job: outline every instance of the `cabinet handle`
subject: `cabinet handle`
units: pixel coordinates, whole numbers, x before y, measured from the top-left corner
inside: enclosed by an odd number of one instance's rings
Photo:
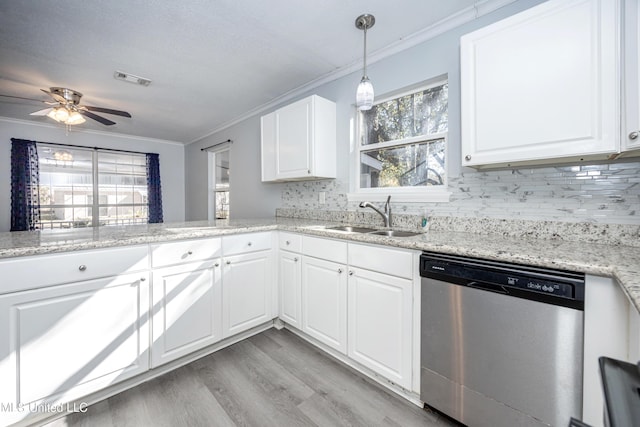
[[[228,259],[226,262],[227,265],[230,265],[231,263],[230,259],[229,261]]]
[[[147,280],[145,279],[147,278],[143,277],[139,280],[143,282]]]
[[[353,276],[354,274],[354,272],[353,271],[349,271],[348,275],[349,273],[349,276]]]
[[[311,174],[311,170],[309,168],[308,170],[308,174]]]
[[[78,267],[79,271],[83,272],[86,271],[87,268],[86,265],[81,265]]]
[[[290,241],[287,240],[285,243],[287,244],[285,245],[290,245]]]
[[[634,140],[638,138],[639,134],[637,131],[636,131],[629,133],[629,139]]]
[[[248,242],[248,245],[249,247],[252,246],[252,242]]]
[[[298,258],[296,257],[294,257],[294,262],[298,262]]]
[[[340,274],[344,271],[340,268],[337,269],[339,270],[337,270],[339,274]]]
[[[470,161],[471,160],[471,156],[470,155],[466,155],[465,158],[466,161]]]
[[[219,267],[220,264],[217,262],[213,265],[216,267]]]
[[[187,253],[188,255],[192,255],[193,253],[190,249]]]

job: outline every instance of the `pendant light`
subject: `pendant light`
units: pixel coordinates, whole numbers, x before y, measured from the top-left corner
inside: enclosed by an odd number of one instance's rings
[[[355,25],[357,28],[364,31],[364,61],[363,76],[357,88],[356,97],[356,105],[359,110],[367,110],[372,109],[374,97],[374,89],[367,75],[366,58],[367,51],[366,46],[367,36],[367,30],[371,28],[375,23],[375,16],[368,14],[364,14],[356,18]]]

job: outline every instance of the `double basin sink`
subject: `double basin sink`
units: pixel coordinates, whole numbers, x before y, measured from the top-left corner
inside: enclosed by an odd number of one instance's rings
[[[335,227],[327,227],[326,230],[329,231],[336,231],[350,233],[357,233],[390,237],[408,237],[415,236],[422,233],[416,232],[405,231],[397,230],[379,230],[371,228],[354,226],[337,226]]]

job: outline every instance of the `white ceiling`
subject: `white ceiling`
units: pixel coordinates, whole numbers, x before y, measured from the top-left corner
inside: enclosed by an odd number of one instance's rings
[[[376,16],[376,24],[368,33],[368,50],[375,60],[376,53],[461,11],[490,0],[328,0],[312,1],[290,0],[122,0],[100,1],[61,0],[5,0],[0,2],[0,94],[47,100],[47,96],[38,89],[56,86],[68,87],[83,93],[82,104],[124,110],[132,114],[132,119],[103,114],[118,123],[108,128],[90,119],[80,127],[189,143],[297,88],[354,70],[362,64],[363,33],[354,26],[355,17],[366,12]],[[47,106],[41,103],[0,97],[0,117],[54,123],[51,119],[28,115]],[[113,79],[115,69],[152,79],[151,86],[145,87]]]

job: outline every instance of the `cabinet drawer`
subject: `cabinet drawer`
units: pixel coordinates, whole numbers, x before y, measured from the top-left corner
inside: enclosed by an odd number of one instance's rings
[[[154,268],[178,264],[181,263],[203,260],[221,256],[221,243],[220,238],[211,238],[209,239],[202,239],[181,241],[157,244],[151,245],[152,267]]]
[[[412,252],[376,246],[371,246],[356,244],[349,244],[349,265],[400,277],[411,279],[417,271],[414,272],[413,259],[414,255]]]
[[[222,237],[223,252],[225,256],[234,254],[238,254],[258,251],[271,249],[272,245],[271,246],[272,232],[262,232],[260,233],[252,233],[227,236]]]
[[[139,246],[82,251],[57,254],[46,254],[29,257],[11,258],[0,261],[0,277],[2,277],[2,284],[0,288],[0,294],[60,284],[118,275],[124,273],[148,269],[148,250],[147,245]]]
[[[302,236],[297,234],[281,232],[278,234],[279,248],[285,250],[295,252],[301,252],[302,246]]]
[[[347,263],[347,243],[342,241],[307,236],[303,236],[302,244],[303,252],[306,255],[345,264]]]

